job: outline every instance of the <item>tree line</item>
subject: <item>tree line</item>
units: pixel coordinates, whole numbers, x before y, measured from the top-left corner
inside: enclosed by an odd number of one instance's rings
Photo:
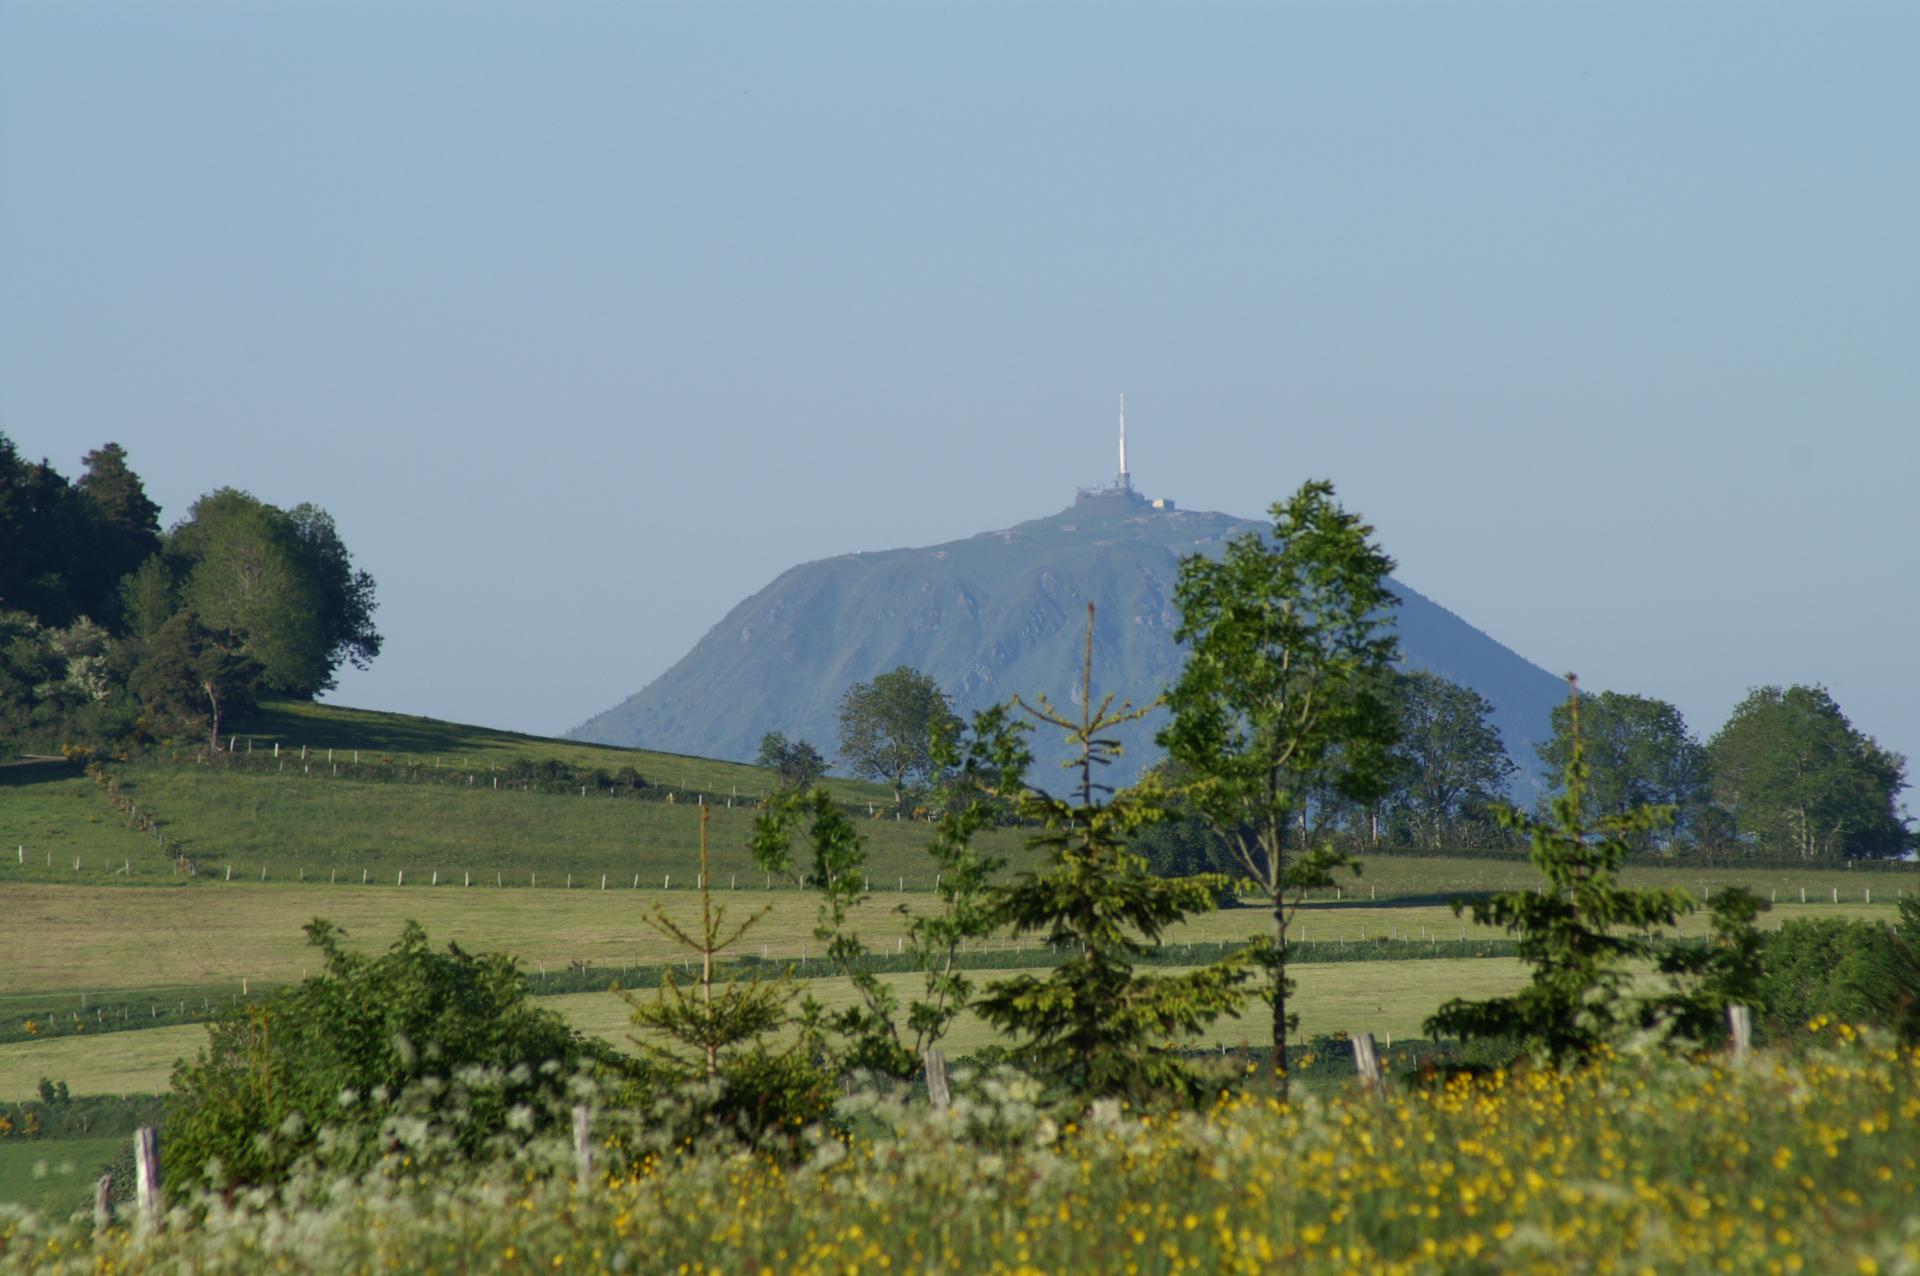
[[[308,698],[333,687],[342,664],[365,669],[381,648],[373,577],[356,568],[331,516],[311,503],[283,510],[234,487],[222,487],[201,497],[175,525],[162,532],[159,510],[119,444],[108,443],[84,456],[80,476],[69,481],[46,461],[27,462],[4,433],[0,436],[0,647],[0,754],[26,747],[116,749],[184,732],[204,732],[217,752],[222,726],[265,695]]]
[[[1596,820],[1648,805],[1671,808],[1672,820],[1627,838],[1631,853],[1832,860],[1898,857],[1916,844],[1895,804],[1906,783],[1906,760],[1855,728],[1828,691],[1816,685],[1755,687],[1708,742],[1698,741],[1675,706],[1655,698],[1610,690],[1582,697],[1584,755],[1590,778],[1580,794],[1584,818]],[[1519,770],[1492,719],[1493,705],[1480,693],[1431,671],[1397,667],[1395,659],[1377,662],[1353,725],[1372,731],[1364,750],[1350,742],[1338,748],[1319,781],[1302,793],[1286,836],[1303,847],[1328,840],[1352,853],[1433,850],[1521,851],[1525,841],[1499,820]],[[950,700],[924,672],[904,666],[848,689],[840,708],[840,761],[852,772],[892,787],[896,802],[938,807],[952,800],[952,776],[934,763],[936,737],[961,727]],[[1157,870],[1169,875],[1233,871],[1232,838],[1212,832],[1198,811],[1181,802],[1179,817],[1142,830],[1137,844]],[[757,761],[804,788],[825,772],[827,762],[810,743],[770,732]],[[1552,712],[1552,737],[1535,749],[1544,768],[1562,778],[1574,748],[1571,709],[1563,703]],[[1196,776],[1176,751],[1149,772],[1163,788],[1178,792]],[[1363,794],[1342,786],[1338,777],[1362,771],[1373,777]],[[1384,615],[1388,606],[1384,587],[1364,600]],[[1246,593],[1273,583],[1239,580],[1230,587]],[[1273,651],[1249,652],[1246,676]],[[1226,608],[1193,593],[1189,607]],[[1565,790],[1560,785],[1542,797],[1541,810]]]

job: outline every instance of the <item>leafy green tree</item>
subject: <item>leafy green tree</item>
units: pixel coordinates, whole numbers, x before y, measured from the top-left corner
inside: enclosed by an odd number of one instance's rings
[[[132,690],[149,708],[173,718],[188,728],[208,730],[210,753],[219,754],[222,721],[243,714],[254,705],[262,678],[262,668],[231,634],[208,629],[186,612],[168,621],[145,645],[144,656],[131,675]]]
[[[1284,1095],[1286,1040],[1298,1017],[1289,1012],[1288,929],[1307,890],[1331,884],[1336,869],[1357,867],[1348,856],[1295,835],[1310,806],[1331,796],[1349,802],[1374,802],[1389,790],[1397,725],[1388,680],[1398,654],[1392,623],[1391,559],[1369,540],[1373,529],[1336,505],[1331,484],[1308,481],[1289,501],[1273,506],[1274,534],[1238,537],[1218,561],[1196,556],[1183,561],[1176,599],[1182,616],[1175,637],[1190,646],[1190,661],[1166,698],[1174,718],[1158,737],[1173,758],[1199,778],[1186,792],[1188,807],[1211,825],[1271,902],[1271,929],[1260,957],[1268,970],[1273,1022],[1270,1062],[1272,1084]]]
[[[326,651],[326,681],[316,690],[325,690],[333,686],[332,675],[343,663],[365,670],[380,653],[384,641],[373,624],[376,584],[369,572],[355,569],[331,515],[313,504],[300,504],[285,514],[305,573],[320,597],[318,618]]]
[[[998,927],[988,888],[1006,861],[975,849],[974,835],[1000,820],[998,794],[1014,790],[1031,759],[1015,734],[1005,730],[1005,710],[998,707],[976,716],[973,733],[963,738],[944,728],[933,742],[933,762],[963,780],[943,810],[928,853],[936,872],[938,907],[928,912],[897,906],[906,923],[904,950],[912,969],[921,976],[921,988],[901,1016],[898,992],[862,964],[867,951],[858,914],[869,898],[864,839],[828,790],[789,788],[774,796],[757,818],[752,844],[756,863],[766,870],[794,876],[821,896],[821,906],[814,934],[858,994],[854,1003],[830,1014],[816,1004],[807,1005],[807,1018],[839,1036],[845,1065],[909,1078],[968,1005],[974,986],[956,962],[965,943],[986,937]],[[796,865],[791,842],[802,831],[812,852],[804,873]]]
[[[118,592],[118,610],[124,630],[135,638],[150,639],[179,611],[179,584],[165,555],[155,554],[142,562],[139,567],[121,580]]]
[[[902,805],[906,788],[913,783],[930,783],[937,777],[933,743],[938,732],[957,733],[960,724],[947,697],[930,677],[904,664],[870,682],[856,683],[845,692],[839,707],[840,760],[851,772],[887,782],[893,790],[896,809]]]
[[[182,603],[205,627],[234,634],[247,654],[260,664],[265,689],[283,694],[310,695],[328,682],[327,643],[319,618],[322,607],[321,591],[305,571],[293,534],[274,510],[243,492],[225,488],[200,499],[193,508],[190,523],[175,531],[172,549],[188,549],[194,562],[184,578]]]
[[[1582,698],[1580,709],[1583,753],[1591,778],[1585,792],[1586,819],[1622,814],[1642,805],[1671,807],[1674,818],[1664,829],[1693,838],[1702,832],[1702,814],[1710,798],[1705,750],[1693,737],[1677,707],[1654,698],[1608,691]],[[1552,712],[1553,737],[1536,749],[1543,761],[1555,770],[1564,772],[1572,753],[1570,707],[1562,704]],[[1654,830],[1641,834],[1635,851],[1652,850]]]
[[[335,686],[335,673],[344,662],[364,668],[379,651],[382,640],[372,624],[375,585],[369,574],[355,570],[330,516],[308,504],[286,512],[237,489],[223,488],[202,497],[166,538],[166,566],[182,609],[193,611],[204,625],[234,632],[263,667],[266,687],[283,695],[310,696]],[[133,625],[146,627],[167,593],[167,579],[146,566],[121,592]]]
[[[1450,830],[1467,811],[1482,808],[1502,797],[1516,768],[1491,720],[1493,705],[1477,692],[1429,671],[1411,671],[1394,677],[1394,697],[1398,715],[1398,801],[1426,846],[1445,846]]]
[[[401,1110],[446,1131],[467,1156],[480,1157],[492,1139],[511,1130],[516,1108],[534,1129],[554,1127],[565,1118],[566,1080],[588,1054],[582,1041],[557,1013],[533,1007],[515,961],[501,954],[470,954],[456,945],[435,952],[419,924],[409,921],[396,944],[377,957],[351,953],[341,944],[345,933],[322,919],[305,928],[324,959],[324,972],[257,1004],[243,1006],[210,1025],[208,1047],[173,1073],[174,1100],[162,1146],[170,1189],[278,1184],[302,1156],[321,1152],[342,1171],[366,1167],[384,1151],[381,1124]],[[474,1069],[488,1074],[485,1086],[473,1080]],[[319,1133],[333,1131],[324,1147]]]
[[[1750,692],[1707,746],[1714,795],[1731,813],[1740,835],[1768,851],[1809,859],[1846,857],[1863,858],[1898,855],[1905,849],[1909,835],[1893,804],[1905,784],[1905,758],[1856,730],[1824,687],[1760,687]]]
[[[1666,808],[1643,806],[1590,819],[1577,683],[1569,676],[1568,751],[1561,792],[1550,801],[1551,820],[1536,819],[1509,807],[1503,812],[1506,823],[1531,841],[1531,859],[1545,879],[1541,889],[1507,892],[1453,907],[1456,913],[1469,910],[1478,924],[1499,927],[1514,935],[1519,957],[1532,968],[1529,985],[1514,995],[1481,1001],[1450,1000],[1425,1022],[1429,1035],[1516,1040],[1558,1062],[1583,1055],[1641,1021],[1641,1007],[1628,996],[1637,963],[1654,963],[1658,955],[1650,930],[1670,926],[1695,905],[1685,891],[1626,888],[1617,879],[1628,853],[1671,816]]]
[[[993,982],[974,1005],[984,1019],[1018,1038],[1012,1060],[1060,1083],[1078,1097],[1122,1096],[1141,1101],[1174,1092],[1191,1098],[1203,1080],[1173,1052],[1223,1015],[1238,1015],[1247,973],[1245,952],[1181,976],[1142,976],[1134,965],[1166,931],[1195,913],[1210,911],[1225,878],[1203,875],[1178,879],[1157,878],[1127,844],[1132,833],[1164,814],[1152,790],[1134,789],[1112,794],[1096,777],[1120,752],[1110,733],[1151,711],[1115,703],[1110,693],[1096,704],[1092,692],[1093,605],[1089,604],[1085,662],[1077,719],[1066,717],[1041,696],[1033,706],[1014,700],[1037,723],[1062,730],[1079,774],[1070,800],[1024,785],[1018,802],[1022,817],[1041,828],[1028,845],[1047,851],[1047,864],[991,891],[993,915],[1013,932],[1041,934],[1065,959],[1044,977],[1023,974]],[[1027,723],[988,722],[994,752],[1005,759],[1018,751],[1009,734]]]
[[[804,789],[814,785],[826,772],[826,762],[815,746],[803,739],[790,742],[782,732],[774,731],[763,735],[756,758],[756,765],[776,771],[783,786],[795,789]]]

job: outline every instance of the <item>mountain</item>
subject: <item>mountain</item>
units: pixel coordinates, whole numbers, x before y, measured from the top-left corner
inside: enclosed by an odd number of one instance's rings
[[[831,758],[838,741],[836,709],[846,687],[904,664],[921,669],[945,687],[962,715],[1019,693],[1045,693],[1062,705],[1076,696],[1087,600],[1096,602],[1095,696],[1110,690],[1140,702],[1158,694],[1180,667],[1173,600],[1180,559],[1195,553],[1217,554],[1230,538],[1271,526],[1222,514],[1162,508],[1121,489],[1100,489],[1058,514],[935,547],[849,554],[796,566],[735,607],[672,668],[634,695],[569,732],[575,739],[724,758],[750,759],[768,730],[810,740]],[[1477,689],[1492,702],[1503,739],[1527,778],[1540,769],[1532,747],[1550,734],[1549,713],[1565,694],[1563,682],[1397,580],[1399,632],[1405,661]],[[1122,782],[1157,757],[1151,719],[1130,737]],[[1036,737],[1036,755],[1045,758],[1046,740]]]

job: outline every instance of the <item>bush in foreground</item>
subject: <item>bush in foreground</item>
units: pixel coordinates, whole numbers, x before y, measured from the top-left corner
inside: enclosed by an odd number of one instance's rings
[[[1920,1262],[1920,1052],[1831,1028],[1795,1055],[1768,1053],[1742,1068],[1603,1052],[1577,1070],[1504,1072],[1396,1092],[1382,1102],[1354,1090],[1285,1104],[1242,1092],[1199,1112],[1142,1115],[1111,1101],[1095,1105],[1081,1124],[1054,1124],[1024,1081],[992,1080],[944,1115],[882,1099],[849,1105],[848,1122],[869,1134],[843,1139],[815,1130],[808,1159],[797,1167],[723,1150],[658,1150],[574,1184],[564,1143],[535,1141],[516,1161],[476,1172],[420,1173],[431,1148],[411,1145],[350,1194],[299,1178],[280,1202],[243,1195],[199,1224],[182,1208],[156,1237],[119,1230],[96,1244],[82,1227],[0,1222],[0,1262],[28,1270],[361,1271],[1126,1271],[1904,1271]]]
[[[435,952],[419,924],[410,922],[390,951],[373,957],[350,953],[340,944],[344,933],[323,920],[306,928],[325,959],[324,973],[210,1024],[210,1043],[197,1059],[177,1066],[163,1154],[170,1183],[220,1188],[278,1183],[302,1158],[319,1154],[340,1170],[365,1167],[396,1142],[388,1124],[398,1117],[423,1121],[448,1134],[461,1157],[474,1158],[493,1135],[558,1122],[569,1077],[585,1056],[586,1044],[556,1013],[532,1006],[517,964],[502,954],[471,955],[456,945]]]

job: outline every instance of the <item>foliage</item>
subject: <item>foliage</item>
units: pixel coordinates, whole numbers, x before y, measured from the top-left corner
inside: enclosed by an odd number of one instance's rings
[[[1728,1034],[1726,1008],[1735,1004],[1755,1009],[1763,1003],[1764,950],[1768,940],[1755,924],[1757,917],[1771,906],[1752,892],[1739,887],[1722,891],[1708,902],[1712,929],[1706,941],[1677,941],[1661,953],[1657,968],[1669,981],[1673,991],[1644,999],[1640,1011],[1642,1024],[1681,1042],[1717,1042]]]
[[[1502,818],[1531,841],[1531,859],[1545,880],[1537,890],[1512,891],[1453,905],[1455,913],[1469,911],[1477,924],[1500,927],[1515,936],[1520,957],[1533,968],[1529,985],[1517,994],[1481,1002],[1450,1000],[1425,1022],[1432,1035],[1513,1038],[1556,1062],[1587,1055],[1648,1019],[1651,1009],[1630,997],[1634,964],[1657,960],[1652,928],[1671,927],[1696,904],[1684,890],[1624,887],[1617,878],[1629,852],[1670,819],[1670,808],[1641,806],[1591,819],[1577,682],[1569,675],[1568,749],[1560,793],[1550,800],[1551,819],[1537,819],[1510,807]],[[1751,980],[1742,960],[1700,961],[1689,1007],[1712,1006],[1715,993]],[[1747,952],[1739,910],[1731,906],[1723,916],[1741,953]]]
[[[1709,791],[1705,749],[1692,737],[1678,708],[1662,700],[1608,691],[1581,700],[1581,746],[1590,777],[1585,793],[1585,819],[1624,814],[1640,806],[1665,806],[1674,813],[1665,828],[1690,840],[1698,834]],[[1552,713],[1553,737],[1537,749],[1542,760],[1558,773],[1565,771],[1572,753],[1570,708],[1561,704]],[[1635,851],[1653,849],[1652,829],[1634,836]]]
[[[783,1048],[770,1041],[790,1020],[787,1008],[796,991],[790,975],[767,981],[757,976],[717,978],[716,959],[738,944],[771,909],[763,907],[729,927],[726,905],[714,905],[708,853],[709,807],[700,805],[700,854],[697,880],[701,914],[698,932],[688,932],[657,903],[647,923],[684,951],[700,957],[698,984],[684,988],[668,966],[662,968],[654,998],[626,997],[634,1025],[669,1039],[671,1046],[647,1037],[634,1039],[653,1068],[649,1088],[683,1086],[698,1079],[709,1086],[691,1112],[701,1134],[718,1125],[753,1144],[823,1117],[831,1106],[829,1077],[813,1060],[807,1035]]]
[[[805,789],[817,783],[826,772],[827,766],[825,759],[811,743],[803,739],[790,742],[783,733],[774,731],[763,736],[756,758],[756,765],[776,771],[783,787],[794,789]]]
[[[975,848],[975,835],[998,822],[997,794],[1014,789],[1031,760],[1015,733],[1006,731],[1004,709],[977,714],[972,735],[960,737],[944,726],[932,742],[932,764],[960,777],[927,851],[934,867],[938,909],[918,913],[901,904],[896,911],[907,920],[900,954],[903,966],[922,975],[921,993],[908,1004],[903,1023],[894,989],[879,979],[856,917],[870,890],[865,840],[825,788],[776,793],[756,821],[752,846],[756,863],[766,871],[796,876],[791,846],[794,833],[803,826],[813,858],[801,881],[821,895],[820,915],[813,935],[827,945],[827,957],[852,984],[859,1000],[831,1016],[811,1007],[808,1013],[842,1040],[844,1064],[902,1078],[912,1075],[969,1004],[974,985],[962,971],[961,954],[966,942],[983,938],[997,927],[988,887],[1006,861]]]
[[[1750,692],[1707,746],[1715,798],[1730,810],[1739,834],[1771,852],[1795,854],[1802,858],[1868,858],[1901,854],[1909,836],[1894,808],[1894,799],[1905,786],[1905,759],[1856,730],[1824,687],[1761,687]]]
[[[989,892],[991,914],[1016,934],[1037,933],[1066,957],[1044,978],[1022,975],[992,983],[974,1005],[984,1019],[1019,1039],[1009,1056],[1014,1063],[1056,1082],[1080,1098],[1124,1096],[1141,1103],[1169,1095],[1195,1096],[1204,1086],[1202,1078],[1173,1052],[1223,1015],[1238,1015],[1247,954],[1239,953],[1177,977],[1141,975],[1135,965],[1168,930],[1195,913],[1209,911],[1225,879],[1211,874],[1171,880],[1157,877],[1127,845],[1131,833],[1165,814],[1150,788],[1112,792],[1095,778],[1120,752],[1110,733],[1148,713],[1107,695],[1095,704],[1092,684],[1094,608],[1090,603],[1078,718],[1068,718],[1041,696],[1033,706],[1014,701],[1036,722],[1062,731],[1078,781],[1069,800],[1030,785],[1020,789],[1019,814],[1041,829],[1028,843],[1049,853],[1047,864]],[[1029,759],[1018,737],[1029,725],[1000,717],[977,721],[976,732],[1009,780],[1023,773]]]
[[[20,677],[21,651],[0,655],[0,753],[33,738],[42,747],[122,748],[145,738],[142,708],[161,721],[212,719],[264,690],[309,697],[334,685],[333,673],[346,661],[363,668],[381,649],[373,623],[374,581],[355,569],[330,516],[310,504],[285,512],[229,487],[207,494],[164,539],[158,533],[158,511],[119,445],[110,443],[87,454],[83,475],[72,484],[47,464],[27,465],[4,434],[0,437],[0,613],[11,613],[0,627],[38,629],[35,678]],[[251,685],[195,698],[186,688],[209,681],[194,670],[209,643],[205,635],[223,635],[217,644],[253,661]],[[151,695],[137,698],[130,683],[156,652],[169,667],[145,679]]]
[[[127,694],[116,648],[103,629],[83,617],[62,628],[49,628],[24,611],[0,611],[0,759],[17,750],[23,742],[38,740],[40,749],[50,752],[67,741],[75,730],[88,729],[93,739],[121,740],[135,734],[133,699]]]
[[[322,919],[307,927],[310,942],[324,955],[324,972],[259,1003],[248,1004],[209,1027],[209,1044],[194,1062],[180,1062],[172,1078],[175,1098],[163,1143],[167,1180],[181,1187],[273,1184],[283,1180],[301,1157],[318,1153],[337,1168],[362,1168],[382,1154],[383,1125],[407,1101],[413,1118],[439,1124],[462,1154],[472,1156],[511,1125],[526,1129],[558,1122],[567,1076],[586,1055],[581,1040],[555,1013],[532,1007],[514,961],[498,954],[473,955],[454,944],[435,952],[421,926],[410,922],[388,952],[371,958],[345,950],[342,931]],[[325,1146],[317,1136],[326,1127],[336,1132]],[[485,1074],[491,1084],[472,1085],[475,1074]]]
[[[190,613],[178,613],[143,645],[144,656],[132,675],[130,687],[150,710],[170,717],[190,729],[208,731],[210,753],[220,753],[222,719],[243,715],[253,704],[262,668],[231,632],[208,630]]]
[[[857,683],[846,690],[839,706],[840,762],[856,775],[870,776],[888,783],[893,790],[896,809],[902,805],[905,789],[912,783],[931,783],[940,777],[933,746],[937,734],[955,732],[959,725],[947,697],[929,676],[904,665],[869,682]]]
[[[59,629],[86,615],[105,625],[116,621],[115,595],[119,578],[157,544],[140,481],[125,466],[125,452],[111,443],[87,456],[87,474],[73,484],[45,462],[26,463],[11,440],[0,434],[0,565],[0,610],[24,611],[46,626]]]
[[[193,1200],[156,1232],[122,1227],[95,1239],[86,1218],[0,1223],[0,1264],[37,1272],[192,1271],[196,1273],[587,1270],[862,1272],[1347,1272],[1905,1271],[1920,1262],[1920,1181],[1911,1164],[1920,1141],[1920,1056],[1832,1029],[1805,1035],[1807,1050],[1736,1070],[1653,1056],[1606,1057],[1580,1070],[1505,1072],[1391,1090],[1384,1100],[1354,1089],[1287,1106],[1237,1092],[1203,1110],[1142,1117],[1115,1104],[1097,1104],[1071,1126],[1055,1123],[1019,1080],[985,1077],[943,1115],[887,1097],[849,1104],[859,1135],[817,1134],[801,1169],[709,1144],[661,1154],[607,1152],[606,1175],[587,1187],[573,1182],[564,1139],[540,1139],[512,1164],[423,1174],[402,1160],[433,1159],[431,1144],[396,1151],[386,1172],[345,1193],[314,1180],[275,1200],[241,1196],[192,1224]]]
[[[1503,795],[1516,768],[1491,721],[1493,705],[1474,690],[1425,670],[1395,674],[1393,689],[1398,715],[1398,733],[1395,805],[1404,810],[1422,846],[1446,846],[1449,831],[1472,812],[1492,804]]]
[[[1756,1001],[1770,1031],[1782,1035],[1816,1017],[1851,1023],[1889,1024],[1908,1042],[1920,1041],[1920,899],[1909,897],[1901,900],[1899,926],[1826,918],[1788,922],[1764,940],[1763,976]]]
[[[1190,661],[1166,698],[1174,719],[1158,736],[1170,756],[1200,778],[1186,793],[1187,802],[1227,843],[1272,905],[1271,933],[1262,953],[1273,1011],[1271,1082],[1284,1093],[1289,982],[1286,973],[1289,925],[1306,891],[1330,885],[1337,868],[1358,866],[1331,847],[1294,839],[1316,801],[1376,801],[1388,788],[1396,726],[1387,680],[1398,653],[1391,626],[1390,558],[1370,541],[1371,528],[1336,505],[1330,483],[1308,482],[1286,503],[1274,505],[1272,539],[1250,534],[1232,542],[1218,561],[1196,556],[1183,561],[1176,599],[1182,617],[1175,637],[1190,646]]]

